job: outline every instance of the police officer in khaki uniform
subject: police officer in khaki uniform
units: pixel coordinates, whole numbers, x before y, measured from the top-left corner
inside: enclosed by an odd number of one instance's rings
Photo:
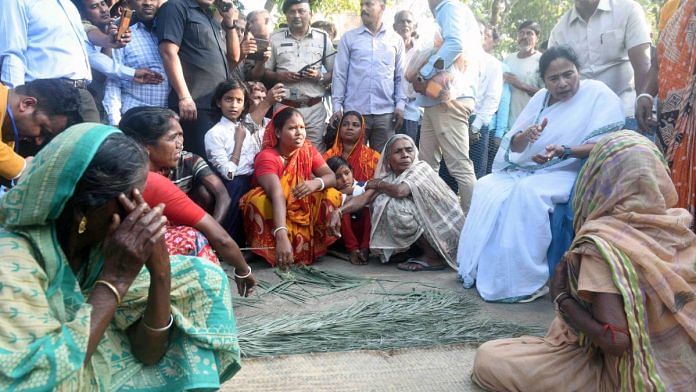
[[[289,93],[280,104],[296,108],[301,112],[304,118],[308,139],[319,152],[323,153],[325,149],[323,138],[327,113],[322,101],[326,91],[326,85],[330,83],[334,56],[330,56],[334,51],[330,38],[324,31],[310,27],[311,13],[308,0],[285,0],[282,9],[287,19],[288,27],[280,29],[272,34],[270,39],[271,51],[271,56],[267,63],[264,78],[272,84],[280,82],[284,84]],[[322,65],[326,71],[322,74]]]

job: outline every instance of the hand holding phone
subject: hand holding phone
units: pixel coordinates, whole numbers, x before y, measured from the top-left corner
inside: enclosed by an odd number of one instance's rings
[[[130,23],[134,14],[134,11],[126,8],[125,7],[122,11],[119,26],[117,31],[116,40],[120,40],[127,31],[129,29]]]

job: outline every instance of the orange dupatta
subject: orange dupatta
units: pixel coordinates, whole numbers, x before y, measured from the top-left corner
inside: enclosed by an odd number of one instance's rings
[[[343,115],[334,143],[331,149],[327,150],[322,157],[326,160],[334,156],[343,157],[343,144],[340,138],[340,131],[343,120],[349,115],[354,115],[360,119],[361,124],[360,135],[355,145],[349,154],[347,160],[353,171],[354,179],[358,181],[367,181],[373,177],[381,154],[365,145],[365,122],[363,116],[359,113],[355,111],[349,111]]]
[[[660,35],[658,43],[659,79],[659,98],[662,104],[660,120],[660,135],[665,144],[666,157],[671,167],[673,180],[679,196],[678,207],[686,208],[693,214],[696,210],[696,134],[696,115],[693,111],[696,90],[696,43],[691,35],[692,24],[696,22],[696,0],[683,1],[677,12],[673,15]]]

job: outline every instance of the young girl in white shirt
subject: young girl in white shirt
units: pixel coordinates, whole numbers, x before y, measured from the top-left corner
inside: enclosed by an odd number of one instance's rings
[[[204,139],[206,153],[209,163],[220,175],[226,187],[231,199],[231,203],[228,215],[223,225],[238,244],[245,244],[244,237],[241,231],[241,212],[238,206],[239,199],[250,190],[254,158],[261,148],[265,127],[269,121],[264,115],[274,103],[282,100],[285,93],[283,84],[276,84],[258,104],[252,104],[247,88],[238,80],[227,80],[218,85],[212,99],[213,105],[221,117],[220,121],[207,132]]]

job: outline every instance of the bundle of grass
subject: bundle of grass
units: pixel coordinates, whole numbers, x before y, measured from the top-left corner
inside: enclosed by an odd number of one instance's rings
[[[476,317],[478,305],[454,293],[427,291],[387,296],[379,300],[351,305],[342,309],[298,314],[284,314],[280,317],[259,316],[245,319],[239,325],[239,339],[243,357],[254,357],[297,354],[315,352],[334,352],[366,349],[381,350],[463,343],[479,343],[496,338],[543,332],[538,329],[489,320],[482,320]]]

